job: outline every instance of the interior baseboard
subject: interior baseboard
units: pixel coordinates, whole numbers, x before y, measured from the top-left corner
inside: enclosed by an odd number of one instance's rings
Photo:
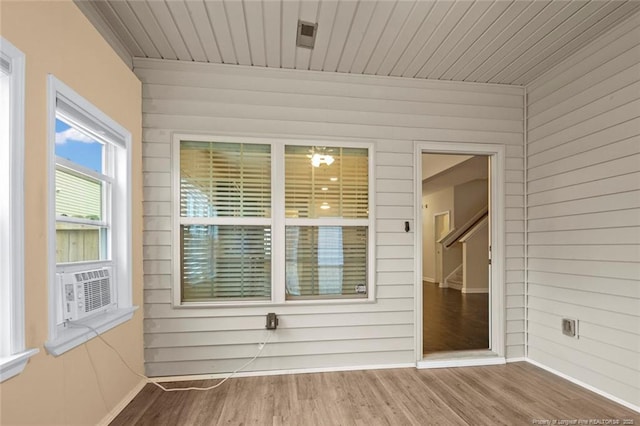
[[[478,294],[482,293],[483,294],[487,294],[489,291],[487,287],[487,289],[483,289],[479,288],[478,289],[468,288],[462,288],[461,292],[465,294]]]
[[[142,380],[110,411],[97,425],[100,426],[108,426],[124,409],[138,394],[144,387],[149,381]]]
[[[254,377],[280,375],[303,374],[331,372],[352,371],[375,370],[403,368],[415,368],[415,363],[403,363],[399,364],[364,365],[358,366],[332,367],[281,370],[256,371],[238,372],[232,376],[236,378],[243,377]],[[216,379],[222,379],[228,376],[230,373],[216,373],[214,374],[208,374],[181,376],[169,376],[149,378],[150,382],[160,383],[167,382],[192,381]]]
[[[431,277],[423,277],[422,280],[430,283],[436,283],[435,279]]]
[[[573,383],[597,394],[601,396],[626,407],[636,412],[640,413],[640,407],[601,390],[593,386],[567,375],[559,371],[538,362],[529,358],[525,358],[526,362],[536,366]]]
[[[524,357],[519,357],[515,358],[507,358],[506,361],[508,363],[522,362],[526,362],[528,360]]]

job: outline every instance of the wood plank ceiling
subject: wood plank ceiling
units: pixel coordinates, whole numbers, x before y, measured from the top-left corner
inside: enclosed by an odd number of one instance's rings
[[[640,8],[640,1],[566,0],[437,0],[154,0],[75,0],[80,8],[126,61],[136,57],[258,66],[385,76],[526,85],[567,56]],[[313,50],[295,46],[298,19],[318,23],[316,43]]]

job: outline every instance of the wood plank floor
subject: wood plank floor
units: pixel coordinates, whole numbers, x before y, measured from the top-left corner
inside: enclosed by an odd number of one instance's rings
[[[464,350],[485,349],[489,348],[489,321],[488,294],[464,294],[459,291],[449,288],[439,288],[437,283],[423,282],[423,353],[427,354],[436,352]]]
[[[192,391],[166,393],[149,383],[110,425],[149,425],[368,425],[532,425],[537,421],[572,420],[612,419],[620,423],[582,423],[587,424],[622,424],[625,419],[632,420],[628,424],[640,425],[640,414],[634,412],[530,364],[522,362],[498,366],[426,370],[404,369],[359,371],[237,378],[233,378],[219,388],[206,392]],[[167,387],[208,386],[216,381],[167,383]]]

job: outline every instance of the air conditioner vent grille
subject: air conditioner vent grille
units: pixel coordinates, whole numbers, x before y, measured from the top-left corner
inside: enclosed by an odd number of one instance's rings
[[[89,312],[103,307],[111,303],[111,295],[109,279],[107,277],[102,279],[97,279],[90,281],[84,283],[85,312]]]

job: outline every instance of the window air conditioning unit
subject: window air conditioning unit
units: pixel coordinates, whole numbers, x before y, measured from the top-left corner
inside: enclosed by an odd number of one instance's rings
[[[112,268],[107,267],[98,269],[58,274],[58,279],[61,285],[63,305],[63,319],[66,321],[72,321],[79,320],[96,313],[102,312],[116,305],[115,296],[113,286]]]

